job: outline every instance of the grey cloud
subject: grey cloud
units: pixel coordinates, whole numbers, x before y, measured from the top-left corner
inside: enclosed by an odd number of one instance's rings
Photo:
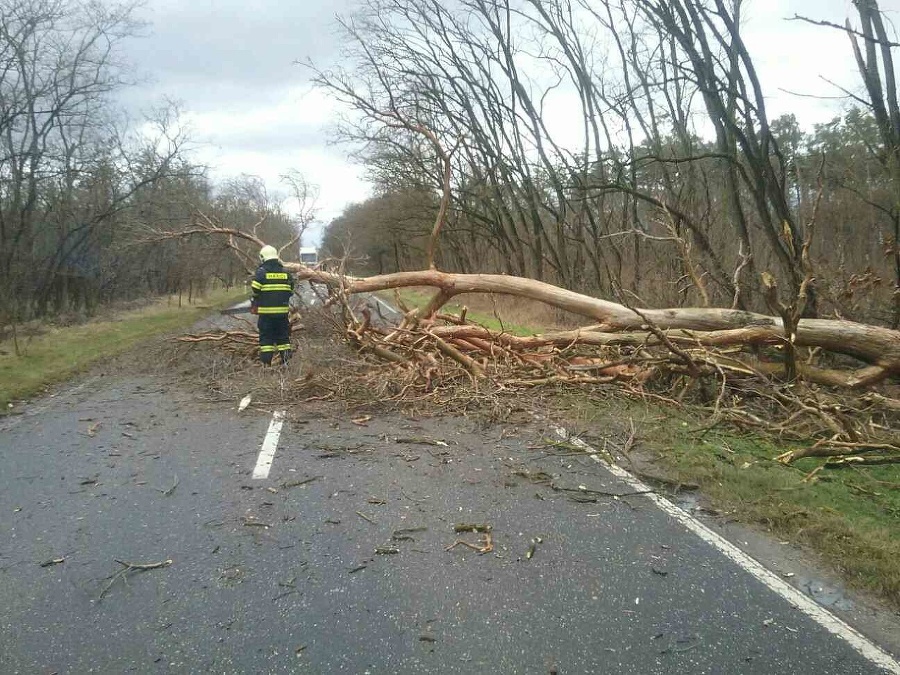
[[[139,16],[151,23],[148,36],[129,40],[126,56],[135,66],[139,74],[149,77],[151,83],[124,94],[124,100],[133,105],[167,96],[187,102],[190,109],[201,111],[214,108],[218,100],[243,100],[257,104],[269,102],[283,87],[303,83],[309,72],[294,63],[308,57],[318,62],[328,62],[336,57],[340,45],[334,15],[352,10],[353,0],[304,0],[300,2],[281,0],[209,0],[186,2],[167,0],[152,0]]]

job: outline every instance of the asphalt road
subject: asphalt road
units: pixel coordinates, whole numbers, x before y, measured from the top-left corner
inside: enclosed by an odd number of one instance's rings
[[[107,376],[90,379],[0,424],[0,673],[216,672],[221,673],[780,673],[825,675],[884,672],[847,643],[827,631],[649,502],[646,496],[611,497],[635,491],[588,458],[561,451],[541,441],[551,432],[536,425],[482,428],[467,419],[413,420],[392,416],[352,422],[319,409],[284,424],[268,479],[251,479],[271,412],[203,402],[160,380]],[[483,555],[454,541],[483,544],[479,533],[454,533],[456,523],[490,524],[494,550]],[[160,568],[128,571],[117,561],[145,565],[172,562]]]

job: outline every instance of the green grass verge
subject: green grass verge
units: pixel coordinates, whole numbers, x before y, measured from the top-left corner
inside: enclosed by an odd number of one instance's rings
[[[825,469],[804,483],[810,472],[823,464],[823,460],[805,459],[787,467],[773,459],[793,446],[780,445],[766,439],[725,429],[705,430],[703,421],[687,413],[618,399],[591,406],[580,405],[579,423],[589,428],[615,416],[620,420],[635,419],[639,452],[651,454],[655,467],[677,481],[696,484],[713,505],[734,520],[765,526],[775,537],[813,548],[843,575],[851,586],[870,591],[900,609],[900,465],[862,468]]]
[[[481,325],[493,331],[502,331],[509,334],[520,336],[531,336],[541,331],[534,327],[500,320],[495,314],[467,309],[467,320]],[[410,308],[421,308],[428,304],[435,292],[411,288],[396,289],[402,301]],[[442,308],[441,313],[459,314],[463,308],[463,304],[450,302]],[[387,302],[396,304],[396,299],[394,291],[383,291],[376,294]]]
[[[246,289],[236,289],[215,291],[191,305],[179,306],[164,299],[142,309],[115,313],[78,325],[63,327],[48,326],[40,334],[27,338],[19,338],[20,355],[16,355],[15,346],[11,340],[0,342],[0,411],[7,411],[9,402],[32,396],[42,391],[49,385],[65,380],[102,359],[117,355],[147,339],[187,327],[216,309],[228,306],[248,297]]]

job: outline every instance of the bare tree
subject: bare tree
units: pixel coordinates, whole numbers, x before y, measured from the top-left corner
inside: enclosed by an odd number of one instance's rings
[[[174,115],[165,114],[155,120],[156,136],[125,132],[116,121],[110,95],[129,83],[126,69],[117,56],[121,41],[138,33],[140,27],[133,17],[137,3],[85,3],[63,0],[7,0],[0,15],[0,277],[3,282],[4,313],[21,317],[46,311],[53,299],[67,300],[66,286],[75,285],[81,298],[86,284],[97,290],[103,267],[99,250],[108,243],[122,213],[130,207],[137,193],[180,168],[177,164],[186,138]]]
[[[281,183],[285,185],[288,189],[292,205],[296,208],[294,212],[293,221],[296,231],[297,241],[301,241],[308,228],[314,220],[318,209],[317,204],[319,192],[319,187],[311,183],[300,171],[294,169],[280,176]]]

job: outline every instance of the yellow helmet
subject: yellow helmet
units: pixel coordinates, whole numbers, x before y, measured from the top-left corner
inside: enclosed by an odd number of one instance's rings
[[[261,248],[259,254],[259,258],[260,262],[264,262],[269,260],[278,259],[279,255],[277,249],[270,245],[266,245]]]

